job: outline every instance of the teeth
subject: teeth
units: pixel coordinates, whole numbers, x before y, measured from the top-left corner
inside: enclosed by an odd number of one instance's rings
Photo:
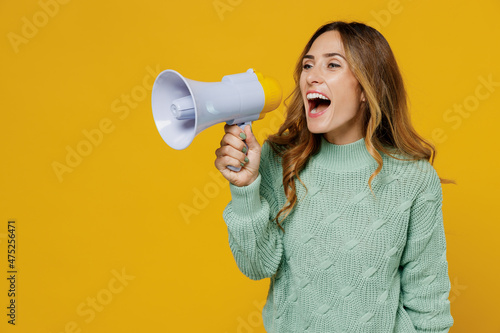
[[[330,100],[327,97],[321,94],[317,93],[310,93],[306,95],[306,97],[308,100],[317,99]]]

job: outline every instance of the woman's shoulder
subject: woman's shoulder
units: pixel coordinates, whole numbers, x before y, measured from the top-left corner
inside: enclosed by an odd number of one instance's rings
[[[440,179],[434,166],[426,159],[415,159],[413,160],[400,154],[393,154],[393,157],[383,154],[382,153],[383,163],[383,172],[394,176],[399,179],[402,184],[416,188],[420,192],[434,189],[435,190],[440,190]]]

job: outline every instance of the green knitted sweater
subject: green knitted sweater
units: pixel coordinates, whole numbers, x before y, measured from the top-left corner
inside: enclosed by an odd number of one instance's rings
[[[369,192],[368,179],[378,165],[368,152],[363,138],[355,142],[343,145],[332,144],[323,139],[319,153],[310,159],[300,176],[307,188],[296,182],[298,203],[283,225],[285,232],[281,231],[273,219],[286,201],[283,189],[281,160],[266,142],[262,148],[260,174],[252,184],[242,187],[230,185],[232,200],[225,209],[223,216],[228,228],[229,245],[239,269],[252,280],[270,278],[268,297],[262,312],[265,329],[268,333],[313,332],[322,333],[345,332],[402,332],[447,332],[453,324],[448,297],[451,287],[446,256],[446,244],[442,213],[442,191],[438,175],[430,163],[424,160],[416,162],[400,161],[383,154],[383,168],[371,183],[375,197]]]

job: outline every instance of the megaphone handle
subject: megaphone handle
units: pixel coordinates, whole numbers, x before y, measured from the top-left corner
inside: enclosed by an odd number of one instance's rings
[[[248,125],[250,125],[251,127],[252,122],[250,121],[246,121],[248,122],[241,123],[237,125],[244,131],[244,128]],[[227,168],[228,168],[233,171],[238,172],[241,170],[241,167],[236,167],[228,165]],[[248,152],[248,145],[245,140],[244,142],[247,148],[247,152],[245,153],[247,156]]]

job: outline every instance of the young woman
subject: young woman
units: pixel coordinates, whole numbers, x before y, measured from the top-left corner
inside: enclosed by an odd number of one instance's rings
[[[243,131],[236,126],[226,126],[215,164],[230,184],[232,198],[223,215],[228,228],[229,244],[239,269],[251,279],[271,278],[267,301],[263,311],[264,327],[269,332],[402,332],[447,332],[453,323],[448,298],[451,286],[448,274],[445,236],[442,215],[442,196],[441,183],[450,182],[439,178],[432,165],[435,154],[434,146],[418,135],[411,124],[402,77],[388,43],[378,31],[361,23],[333,22],[320,27],[309,41],[300,57],[295,70],[296,87],[291,96],[285,121],[276,135],[270,136],[261,148],[248,126]],[[227,165],[244,166],[240,172],[229,171]]]

